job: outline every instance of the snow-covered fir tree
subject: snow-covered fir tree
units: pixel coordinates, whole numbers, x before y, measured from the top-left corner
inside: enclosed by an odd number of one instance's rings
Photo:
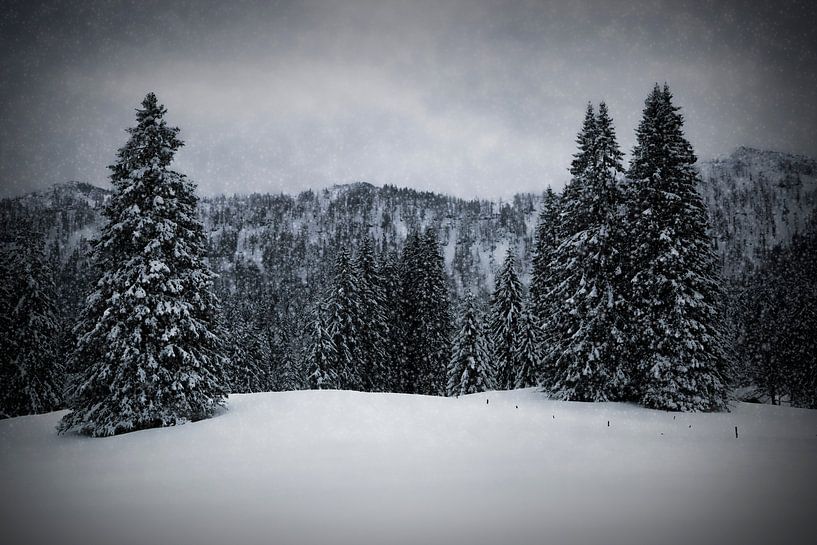
[[[383,309],[386,326],[385,362],[384,391],[395,392],[400,391],[401,362],[403,354],[403,328],[400,322],[400,287],[399,258],[396,252],[386,251],[380,253],[380,261],[378,267],[378,272],[382,285]]]
[[[482,327],[482,315],[476,307],[473,295],[468,291],[460,310],[459,330],[454,339],[452,349],[452,357],[447,370],[447,387],[446,392],[448,396],[458,396],[495,389],[494,370],[490,360],[490,355]]]
[[[621,267],[622,239],[627,234],[622,232],[619,210],[619,184],[623,169],[621,162],[622,157],[606,106],[602,103],[596,116],[589,104],[582,129],[577,140],[579,147],[571,166],[572,177],[563,197],[560,224],[561,241],[553,256],[551,265],[555,282],[552,296],[558,305],[547,326],[552,338],[548,356],[550,388],[555,396],[563,399],[581,401],[605,401],[620,398],[627,383],[622,356],[624,341],[624,290],[625,278]]]
[[[423,326],[421,314],[421,302],[418,297],[422,289],[422,241],[418,232],[412,232],[407,237],[401,256],[399,264],[399,288],[397,324],[399,324],[399,347],[398,354],[400,358],[398,366],[399,384],[398,391],[404,393],[415,393],[418,381],[420,360],[423,356],[421,330]]]
[[[229,364],[225,370],[225,376],[231,393],[251,393],[269,391],[270,387],[268,377],[268,365],[270,354],[262,332],[253,316],[242,316],[241,312],[230,305],[223,307],[224,330],[228,329],[229,324],[230,335],[226,341],[227,352],[229,357]]]
[[[182,145],[177,128],[168,126],[164,119],[166,110],[150,92],[137,110],[137,126],[128,129],[130,140],[118,151],[116,163],[110,167],[113,193],[105,209],[107,222],[94,246],[94,262],[100,276],[76,327],[77,345],[72,357],[84,370],[70,393],[70,412],[61,420],[60,431],[74,430],[95,436],[106,436],[146,428],[173,425],[209,417],[224,401],[227,388],[224,378],[226,359],[222,342],[216,332],[217,302],[212,291],[213,274],[203,261],[205,236],[197,215],[195,185],[183,175],[169,169],[175,153]]]
[[[586,108],[582,127],[576,138],[577,152],[574,154],[569,171],[572,176],[561,193],[557,232],[554,237],[561,244],[566,237],[580,231],[582,226],[586,224],[587,220],[582,214],[582,210],[575,207],[574,203],[582,199],[587,185],[573,180],[584,175],[591,170],[595,153],[594,149],[598,135],[597,118],[593,104],[589,102]],[[567,209],[569,205],[571,207],[569,214]]]
[[[513,248],[509,246],[502,266],[496,276],[495,289],[492,295],[489,319],[489,332],[491,344],[492,362],[495,369],[496,389],[512,389],[516,387],[519,368],[516,350],[517,342],[520,337],[520,322],[523,311],[523,286],[518,276],[515,254]]]
[[[656,86],[646,100],[643,115],[636,132],[637,142],[634,148],[628,174],[630,179],[627,201],[629,212],[628,233],[633,244],[628,261],[631,306],[629,355],[635,363],[635,390],[641,403],[648,407],[684,411],[711,411],[725,408],[728,364],[723,344],[723,297],[718,267],[708,229],[706,210],[698,191],[699,175],[694,166],[696,157],[683,132],[683,118],[674,104],[668,87]]]
[[[359,249],[356,261],[361,312],[364,319],[359,341],[360,359],[359,364],[362,368],[363,386],[366,391],[387,391],[388,374],[386,356],[386,345],[388,333],[387,317],[385,311],[385,302],[383,296],[383,280],[378,269],[374,252],[374,244],[371,237],[365,237]]]
[[[540,324],[544,324],[555,309],[555,302],[551,300],[554,286],[552,284],[553,279],[551,267],[553,260],[553,255],[558,245],[558,235],[560,211],[559,198],[549,186],[544,194],[541,211],[538,218],[530,284],[530,301],[534,316]]]
[[[445,395],[446,377],[446,370],[450,357],[453,323],[448,285],[448,279],[445,269],[445,264],[439,242],[437,229],[426,229],[424,244],[427,307],[426,336],[427,355],[421,379],[421,389],[424,393],[440,395]]]
[[[423,236],[415,232],[408,237],[400,263],[399,321],[402,330],[401,387],[402,392],[434,395],[444,395],[446,387],[446,369],[450,358],[451,326],[450,306],[443,260],[440,251],[436,231],[429,229]]]
[[[57,353],[57,342],[59,338],[59,326],[58,311],[54,302],[55,289],[52,271],[45,256],[42,237],[31,230],[32,225],[25,225],[7,241],[3,241],[0,251],[0,356],[0,418],[48,412],[58,408],[62,397],[62,366]]]
[[[327,302],[327,328],[336,351],[336,363],[332,366],[337,376],[337,384],[340,389],[362,390],[364,383],[360,345],[362,331],[366,328],[365,319],[360,303],[358,271],[354,267],[348,250],[341,249],[337,257],[334,281]]]
[[[303,354],[308,349],[308,336],[302,333],[310,329],[311,322],[300,309],[293,309],[292,304],[282,305],[273,295],[268,295],[265,303],[273,307],[262,311],[260,316],[265,316],[264,320],[254,319],[255,326],[263,335],[265,346],[269,356],[264,366],[268,379],[270,391],[289,391],[303,389],[307,385]]]
[[[514,358],[517,368],[515,380],[515,388],[523,388],[537,386],[541,380],[543,359],[543,335],[539,323],[532,310],[529,303],[524,309],[519,322],[519,336],[516,342]]]
[[[335,367],[338,361],[336,348],[324,317],[326,311],[318,304],[315,313],[311,345],[307,358],[307,378],[309,389],[337,389],[339,385],[338,374]]]

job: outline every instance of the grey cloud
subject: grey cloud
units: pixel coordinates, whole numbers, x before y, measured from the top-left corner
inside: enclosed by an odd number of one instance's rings
[[[726,153],[740,144],[817,155],[813,129],[817,123],[815,42],[814,7],[802,2],[755,7],[748,3],[604,2],[472,2],[197,2],[168,4],[161,2],[11,4],[0,25],[3,44],[0,90],[0,178],[3,194],[15,194],[72,178],[105,184],[106,170],[144,93],[153,89],[168,107],[170,121],[180,126],[188,145],[180,152],[177,167],[195,179],[203,192],[293,191],[355,180],[404,185],[470,196],[504,196],[563,184],[586,101],[606,100],[615,118],[622,148],[629,151],[644,97],[655,81],[670,83],[686,115],[689,136],[702,157]]]

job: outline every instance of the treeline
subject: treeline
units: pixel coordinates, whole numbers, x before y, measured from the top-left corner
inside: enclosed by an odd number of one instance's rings
[[[0,255],[0,354],[0,418],[4,418],[53,411],[62,406],[65,371],[60,353],[61,319],[59,309],[55,303],[55,283],[44,249],[43,241],[30,224],[20,224],[15,229],[4,230]]]
[[[739,299],[739,304],[742,311],[737,346],[738,355],[746,362],[746,383],[755,385],[757,389],[750,398],[778,404],[785,398],[794,406],[817,408],[817,211],[812,216],[810,229],[803,235],[796,236],[790,246],[775,248],[765,265],[748,279]]]
[[[470,298],[464,303],[455,338],[450,338],[449,302],[443,289],[439,252],[433,232],[425,233],[422,258],[413,260],[420,237],[411,236],[398,267],[399,275],[387,281],[397,286],[398,297],[385,300],[376,295],[385,279],[363,274],[370,244],[361,251],[358,266],[350,271],[345,257],[338,262],[336,280],[316,319],[311,386],[457,394],[483,389],[541,385],[559,399],[586,401],[628,400],[661,409],[710,411],[725,409],[732,365],[727,349],[731,341],[724,327],[724,296],[695,169],[695,156],[683,133],[683,120],[668,88],[656,87],[647,99],[632,160],[626,172],[607,105],[588,106],[571,169],[572,178],[560,197],[548,191],[540,216],[529,297],[518,278],[512,250],[497,276],[487,315],[484,319]],[[424,377],[418,382],[368,384],[347,378],[365,374],[370,361],[384,361],[391,367],[383,376],[400,373]],[[356,319],[360,308],[372,308],[369,321]],[[424,274],[435,281],[416,283],[411,278]],[[397,317],[394,321],[379,322],[385,316]],[[397,346],[397,353],[385,349]]]
[[[668,410],[723,410],[732,385],[751,380],[775,403],[785,399],[798,406],[816,406],[815,224],[756,273],[726,317],[724,290],[698,186],[695,155],[683,132],[683,120],[668,88],[655,88],[647,98],[630,164],[625,169],[607,106],[588,107],[571,166],[571,179],[561,194],[545,191],[532,252],[532,271],[522,271],[511,243],[490,296],[455,295],[475,286],[481,266],[455,246],[454,262],[475,273],[452,279],[444,267],[440,231],[416,218],[402,224],[410,233],[403,242],[389,211],[384,211],[379,241],[370,236],[377,227],[354,221],[354,231],[334,233],[334,245],[320,248],[315,266],[302,271],[282,255],[296,255],[313,233],[274,237],[264,245],[263,273],[254,259],[236,259],[220,280],[209,269],[219,259],[199,220],[194,184],[169,167],[181,141],[164,120],[165,109],[149,94],[112,169],[113,193],[105,207],[106,226],[87,254],[76,251],[62,266],[91,274],[55,273],[37,225],[4,218],[0,326],[0,415],[7,417],[69,407],[61,428],[102,436],[207,417],[222,403],[227,393],[306,388],[335,388],[457,396],[485,390],[538,386],[560,399],[590,401],[625,400]],[[501,208],[500,228],[518,232],[531,203]],[[369,214],[371,191],[350,194],[342,206]],[[308,196],[288,204],[297,207],[319,206],[313,214],[346,214],[333,203],[326,210]],[[219,239],[226,256],[237,250],[237,238],[225,229]],[[470,243],[475,234],[463,228],[458,237]],[[485,214],[483,203],[474,203],[473,215]]]
[[[312,347],[308,354],[307,371],[309,386],[315,388],[334,388],[444,395],[445,369],[450,349],[451,312],[445,273],[435,231],[430,229],[422,235],[415,233],[409,236],[399,260],[393,253],[384,253],[376,262],[371,239],[365,239],[353,260],[345,249],[338,255],[335,276],[325,298],[317,304]]]

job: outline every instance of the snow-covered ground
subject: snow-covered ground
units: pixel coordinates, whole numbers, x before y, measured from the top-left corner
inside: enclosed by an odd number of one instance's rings
[[[106,439],[56,435],[54,428],[62,412],[0,421],[0,542],[79,544],[298,544],[305,543],[360,544],[650,544],[813,543],[817,513],[817,411],[740,404],[729,414],[673,414],[622,404],[557,403],[532,390],[473,395],[457,399],[389,394],[321,391],[231,396],[228,409],[213,419],[179,427],[138,432]]]

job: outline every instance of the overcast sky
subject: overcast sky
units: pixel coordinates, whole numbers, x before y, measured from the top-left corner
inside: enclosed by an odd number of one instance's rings
[[[741,144],[817,156],[817,9],[814,2],[683,2],[679,1],[583,2],[436,1],[310,2],[31,2],[4,1],[0,21],[0,194],[7,197],[72,179],[105,185],[110,164],[145,93],[154,90],[187,144],[177,155],[176,168],[194,178],[203,194],[261,191],[292,192],[360,180],[448,192],[462,196],[496,197],[563,186],[586,102],[606,100],[615,121],[622,149],[629,152],[645,96],[655,82],[668,82],[687,118],[687,133],[701,158],[725,154]]]

